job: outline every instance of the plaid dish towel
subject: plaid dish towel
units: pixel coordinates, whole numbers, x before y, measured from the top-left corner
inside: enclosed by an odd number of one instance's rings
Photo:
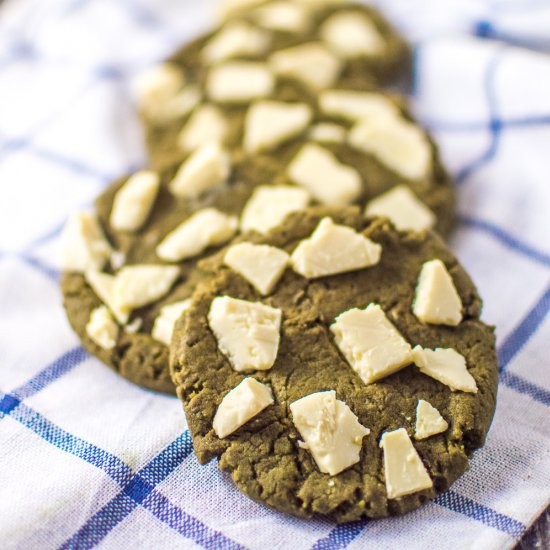
[[[129,94],[129,79],[205,28],[211,20],[212,2],[189,0],[6,0],[0,4],[0,548],[7,549],[93,548],[285,548],[492,549],[512,547],[550,501],[550,364],[548,360],[550,285],[550,2],[542,0],[380,0],[379,5],[415,45],[416,78],[413,101],[417,115],[434,133],[458,185],[460,222],[451,245],[478,285],[485,302],[484,320],[497,326],[501,371],[497,413],[485,448],[475,454],[470,469],[447,493],[406,517],[338,526],[321,520],[307,522],[275,513],[241,495],[214,462],[201,467],[195,459],[179,400],[133,387],[83,350],[64,317],[58,285],[58,235],[69,213],[88,204],[112,178],[146,163],[142,135]]]

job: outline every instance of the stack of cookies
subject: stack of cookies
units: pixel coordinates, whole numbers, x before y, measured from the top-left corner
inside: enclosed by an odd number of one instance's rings
[[[125,378],[148,389],[177,394],[182,400],[198,459],[204,463],[216,457],[243,493],[276,509],[302,517],[322,515],[340,522],[405,513],[445,490],[467,469],[470,454],[483,445],[495,408],[497,368],[493,329],[480,321],[481,303],[473,282],[444,243],[454,224],[454,190],[430,135],[413,120],[404,97],[386,89],[410,79],[410,52],[406,43],[377,12],[359,3],[331,0],[225,0],[222,24],[135,80],[135,94],[150,150],[151,167],[116,181],[97,199],[95,211],[72,215],[64,231],[62,288],[68,319],[87,349]]]

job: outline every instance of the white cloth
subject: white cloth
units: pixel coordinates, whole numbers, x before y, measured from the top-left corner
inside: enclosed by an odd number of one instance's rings
[[[57,278],[58,231],[70,212],[89,204],[98,191],[117,175],[146,163],[142,135],[129,94],[129,78],[208,26],[211,1],[178,0],[5,0],[0,6],[0,542],[2,549],[42,548],[195,548],[386,548],[491,549],[510,547],[548,504],[550,493],[550,383],[548,358],[550,290],[550,56],[550,2],[532,0],[380,0],[379,4],[416,45],[415,113],[434,131],[444,158],[458,182],[460,223],[451,243],[485,298],[484,320],[496,324],[502,372],[496,416],[485,447],[474,455],[470,470],[445,495],[404,517],[337,527],[326,520],[303,521],[275,513],[241,495],[214,463],[200,467],[194,457],[179,401],[134,387],[83,351],[64,317]]]

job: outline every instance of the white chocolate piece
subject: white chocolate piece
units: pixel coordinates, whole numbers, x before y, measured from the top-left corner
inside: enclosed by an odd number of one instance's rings
[[[263,234],[282,223],[288,214],[304,209],[310,203],[310,195],[306,190],[295,186],[277,185],[266,185],[257,187],[243,209],[241,220],[241,232],[256,231]]]
[[[202,94],[198,85],[194,84],[190,84],[185,87],[179,93],[169,100],[159,105],[152,116],[157,123],[168,123],[186,116],[202,101]]]
[[[147,170],[142,170],[132,175],[122,186],[117,192],[113,201],[113,205],[110,216],[110,225],[115,230],[132,232],[140,229],[147,219],[150,213],[157,196],[160,182],[159,175],[155,172]]]
[[[366,118],[357,123],[350,132],[348,141],[354,148],[372,155],[384,165],[404,177],[411,180],[425,180],[430,174],[432,167],[432,149],[424,131],[416,125],[400,117],[378,116],[380,117]]]
[[[315,91],[319,91],[331,87],[336,81],[342,69],[342,61],[321,43],[312,42],[305,44],[274,52],[269,59],[269,63],[272,69],[277,75],[295,79],[303,83]]]
[[[219,62],[228,59],[243,56],[258,56],[264,54],[269,47],[271,40],[270,34],[249,24],[244,21],[236,21],[227,24],[211,39],[203,49],[201,53],[202,60],[208,64]]]
[[[269,295],[283,274],[289,262],[289,256],[285,251],[275,247],[267,245],[257,245],[245,242],[231,246],[225,255],[223,263],[241,275],[257,289],[260,294],[265,295]]]
[[[86,281],[94,292],[109,309],[113,314],[119,324],[124,325],[127,323],[131,312],[131,308],[122,307],[115,301],[114,292],[115,276],[94,270],[88,270],[85,274]]]
[[[191,305],[192,301],[191,299],[186,299],[181,301],[166,305],[162,307],[159,314],[154,321],[152,332],[151,334],[154,339],[165,344],[166,346],[170,345],[175,323]]]
[[[252,105],[249,109],[246,116],[243,144],[245,150],[250,153],[271,150],[302,133],[311,121],[312,115],[312,110],[307,104],[299,103],[288,103],[276,101],[261,101]]]
[[[388,218],[399,231],[412,231],[419,232],[430,229],[436,224],[436,217],[432,210],[427,207],[406,185],[400,185],[391,189],[385,193],[373,199],[367,203],[365,211],[365,216],[378,216]]]
[[[190,152],[203,145],[214,142],[223,143],[228,131],[228,126],[225,117],[219,109],[213,105],[205,104],[195,110],[178,136],[177,140],[178,146],[183,151]]]
[[[96,216],[89,213],[83,212],[71,215],[64,228],[61,235],[61,266],[64,271],[77,272],[83,273],[90,269],[101,270],[112,254],[112,248],[107,240]]]
[[[124,331],[129,334],[135,334],[139,332],[143,325],[143,319],[139,317],[135,317],[133,321],[124,326]]]
[[[304,187],[321,203],[333,206],[343,206],[351,204],[360,196],[362,188],[362,180],[358,171],[354,168],[340,162],[330,150],[313,143],[308,143],[301,148],[288,167],[288,174],[292,181]]]
[[[270,370],[274,364],[277,356],[280,338],[280,331],[282,316],[282,311],[257,302],[251,302],[224,296],[213,299],[208,315],[208,323],[217,340],[219,349],[228,359],[234,370],[239,372],[254,370]]]
[[[420,321],[431,324],[441,324],[451,326],[457,326],[462,320],[462,303],[451,276],[441,260],[435,259],[424,264],[419,275],[413,307],[413,312]]]
[[[434,487],[433,483],[405,428],[400,429],[384,433],[381,438],[380,445],[384,452],[384,469],[387,494],[389,499],[394,499]]]
[[[213,428],[217,436],[221,439],[226,437],[234,432],[253,418],[266,408],[274,403],[273,395],[270,388],[251,377],[247,377],[238,385],[225,395],[216,412],[213,422]]]
[[[444,432],[448,429],[448,424],[441,415],[439,411],[428,402],[424,400],[420,399],[417,406],[416,413],[415,439],[420,440],[425,439],[437,434]]]
[[[163,105],[170,101],[181,91],[185,84],[185,77],[181,69],[172,63],[162,63],[146,70],[137,76],[132,83],[133,91],[140,107],[147,116],[154,116]]]
[[[357,417],[345,402],[336,399],[336,391],[325,391],[311,394],[291,403],[290,407],[294,424],[305,442],[305,446],[311,453],[320,471],[333,476],[338,474],[359,461],[363,438],[370,433],[369,429],[360,424]]]
[[[112,291],[113,300],[116,307],[122,310],[131,310],[139,308],[154,302],[167,294],[180,274],[180,269],[175,266],[151,265],[133,265],[124,267],[116,274]]]
[[[88,322],[86,326],[86,334],[93,342],[105,350],[112,350],[116,345],[119,333],[119,328],[106,306],[100,306],[92,311]]]
[[[228,179],[231,171],[231,162],[229,154],[217,142],[211,142],[198,147],[180,167],[169,185],[170,191],[177,196],[192,199],[198,197],[206,191],[223,183]]]
[[[351,90],[345,90],[336,89],[332,90],[326,90],[319,95],[319,106],[323,113],[330,116],[338,117],[351,122],[357,122],[367,118],[395,117],[400,115],[398,107],[386,96],[377,92],[366,92]]]
[[[110,262],[111,268],[115,271],[117,271],[125,265],[127,258],[125,253],[117,250],[113,250],[110,257]]]
[[[343,143],[346,141],[347,133],[347,129],[337,124],[331,123],[319,123],[311,128],[309,135],[309,138],[314,141],[321,143]]]
[[[460,391],[477,394],[478,390],[476,382],[472,375],[468,371],[465,358],[455,350],[451,348],[447,349],[437,348],[434,350],[424,349],[420,346],[415,346],[412,352],[414,362],[421,372],[448,386],[454,391]]]
[[[156,249],[157,256],[163,260],[171,262],[175,262],[194,257],[205,251],[208,247],[221,244],[229,240],[237,232],[238,222],[236,217],[227,215],[214,208],[206,208],[198,211],[178,226],[163,239]]]
[[[371,20],[361,13],[341,12],[333,15],[326,20],[321,27],[320,31],[320,35],[325,42],[339,55],[345,58],[369,57],[373,56],[380,55],[384,52],[386,44],[384,38]]]
[[[245,103],[257,99],[269,96],[273,92],[275,85],[275,79],[272,73],[264,63],[240,61],[232,61],[212,68],[208,76],[206,85],[208,96],[212,101],[224,103]]]
[[[338,316],[330,329],[334,335],[336,344],[350,365],[358,374],[365,384],[369,384],[388,376],[402,369],[413,362],[411,347],[389,320],[379,305],[371,303],[365,310],[352,309]]]
[[[301,241],[294,251],[291,256],[291,265],[296,272],[309,279],[313,279],[363,269],[379,263],[382,251],[382,247],[348,226],[335,224],[329,217],[322,219],[316,229],[308,239]]]
[[[310,27],[312,22],[307,9],[299,5],[292,1],[280,1],[270,3],[255,10],[254,15],[255,20],[260,26],[274,31],[294,33],[305,33]]]

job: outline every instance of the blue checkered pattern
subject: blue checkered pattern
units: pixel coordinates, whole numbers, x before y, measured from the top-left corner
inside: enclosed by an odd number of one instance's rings
[[[549,160],[550,129],[550,1],[498,0],[490,1],[380,0],[389,17],[414,41],[416,78],[413,99],[417,114],[435,134],[459,188],[460,225],[451,244],[474,278],[485,298],[485,319],[497,326],[501,372],[497,414],[486,446],[473,457],[471,470],[437,500],[402,518],[336,526],[321,520],[305,522],[273,512],[243,497],[214,464],[198,466],[178,400],[139,389],[119,378],[84,351],[64,320],[58,286],[57,242],[67,213],[86,206],[113,177],[146,164],[142,137],[128,90],[129,78],[207,26],[212,3],[181,0],[5,0],[0,8],[0,487],[0,545],[4,548],[109,548],[132,547],[183,548],[391,548],[500,548],[512,546],[549,502],[550,441],[547,343],[550,332]]]

